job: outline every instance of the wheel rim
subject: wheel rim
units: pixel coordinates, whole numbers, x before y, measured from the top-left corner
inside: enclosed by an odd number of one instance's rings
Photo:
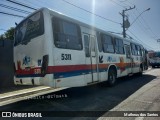
[[[115,81],[115,77],[114,73],[112,73],[109,78],[111,83],[114,83]]]

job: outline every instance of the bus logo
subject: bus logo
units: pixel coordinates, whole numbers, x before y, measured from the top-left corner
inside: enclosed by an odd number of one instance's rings
[[[25,56],[23,59],[23,65],[28,65],[31,60],[30,57]]]

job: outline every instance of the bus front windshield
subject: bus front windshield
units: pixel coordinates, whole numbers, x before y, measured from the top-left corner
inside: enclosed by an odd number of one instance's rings
[[[16,28],[15,31],[15,43],[14,45],[16,46],[20,44],[24,44],[26,45],[30,40],[43,34],[44,34],[44,21],[43,14],[42,12],[38,12],[36,13],[30,17],[21,22]]]

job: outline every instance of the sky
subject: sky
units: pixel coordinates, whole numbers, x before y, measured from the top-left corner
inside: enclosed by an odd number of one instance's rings
[[[122,36],[122,17],[120,13],[127,8],[134,7],[135,4],[136,8],[125,12],[128,17],[129,21],[131,25],[126,32],[128,37],[129,36],[133,38],[132,40],[138,42],[142,44],[149,50],[151,50],[160,51],[160,41],[158,44],[157,39],[160,39],[160,13],[159,15],[160,9],[160,0],[11,0],[14,1],[24,4],[31,7],[38,9],[42,7],[46,7],[51,9],[62,13],[75,19],[88,24],[104,30],[107,31],[115,32],[117,35]],[[6,0],[0,0],[0,12],[4,12],[13,14],[26,17],[26,16],[30,15],[22,12],[25,12],[23,11],[22,10],[24,10],[28,12],[33,12],[34,10],[18,5],[17,5]],[[11,27],[15,27],[15,22],[18,23],[25,18],[8,15],[5,15],[1,13],[0,14],[0,35],[2,34]],[[21,13],[16,10],[16,11],[6,8],[5,9],[6,5],[10,7],[15,7],[13,8],[21,9]],[[151,9],[148,11],[144,11],[149,8]]]

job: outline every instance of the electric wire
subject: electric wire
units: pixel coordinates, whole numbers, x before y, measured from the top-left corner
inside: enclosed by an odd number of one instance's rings
[[[135,35],[131,30],[128,30],[135,38],[143,44],[145,44],[145,46],[146,46],[151,49],[153,50],[154,48],[151,47],[146,44]]]
[[[7,5],[1,4],[0,3],[0,7],[6,8],[12,10],[23,13],[28,14],[32,13],[24,10],[23,10],[13,7]]]
[[[8,13],[0,11],[0,14],[3,14],[13,16],[15,17],[26,18],[23,16],[10,13]]]
[[[66,3],[71,5],[84,11],[94,15],[101,18],[111,22],[114,23],[119,24],[121,24],[117,22],[112,20],[99,15],[94,13],[90,11],[80,7],[65,0],[61,0],[64,1]]]
[[[34,8],[25,4],[20,3],[15,1],[16,0],[12,1],[14,0],[6,0],[6,1],[19,5],[33,10],[38,10]]]

